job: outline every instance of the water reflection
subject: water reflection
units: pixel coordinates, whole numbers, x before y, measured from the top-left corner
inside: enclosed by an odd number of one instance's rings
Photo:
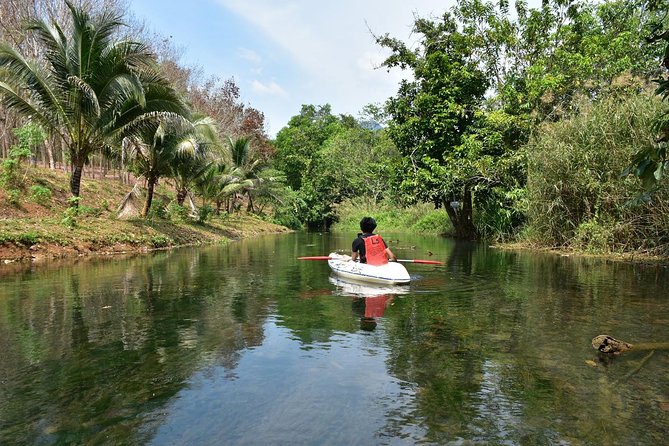
[[[410,290],[407,285],[400,285],[392,286],[371,284],[349,280],[345,280],[335,275],[330,275],[329,280],[335,287],[333,294],[341,296],[348,296],[352,297],[352,305],[353,313],[357,315],[360,319],[360,327],[362,330],[371,331],[377,327],[378,319],[383,317],[386,308],[392,304],[395,295],[409,294]]]
[[[412,285],[386,288],[343,282],[331,276],[326,262],[297,262],[295,257],[332,252],[350,242],[350,235],[299,234],[246,241],[223,247],[178,250],[148,256],[62,265],[56,269],[28,267],[0,277],[0,444],[663,444],[669,431],[669,381],[666,376],[669,356],[660,350],[646,360],[647,352],[632,352],[603,364],[589,344],[595,334],[607,333],[633,343],[669,341],[669,304],[665,292],[668,280],[665,269],[602,261],[496,251],[483,246],[454,244],[444,239],[397,236],[392,249],[419,258],[427,247],[446,266],[411,266]]]

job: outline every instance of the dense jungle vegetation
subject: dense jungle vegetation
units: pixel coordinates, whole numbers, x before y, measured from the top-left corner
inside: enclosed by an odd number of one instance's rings
[[[336,114],[328,104],[305,104],[273,140],[265,133],[263,113],[242,102],[235,80],[201,76],[202,68],[182,66],[177,51],[126,15],[123,0],[92,0],[83,2],[18,0],[0,5],[2,21],[0,32],[0,143],[2,198],[15,206],[53,193],[46,186],[31,183],[23,173],[27,162],[70,172],[70,197],[65,216],[91,198],[82,194],[81,182],[92,176],[119,180],[129,188],[119,214],[138,215],[147,220],[191,213],[200,221],[246,211],[291,228],[353,228],[362,213],[380,215],[384,230],[438,231],[460,238],[520,241],[537,246],[600,252],[640,252],[663,255],[669,251],[666,148],[669,132],[667,120],[669,18],[667,1],[615,0],[606,2],[545,0],[540,8],[529,8],[526,2],[465,0],[436,17],[414,19],[414,46],[388,35],[372,36],[388,55],[381,69],[400,70],[406,75],[395,95],[382,104],[369,104],[357,117]],[[168,184],[172,201],[153,202],[157,185]]]

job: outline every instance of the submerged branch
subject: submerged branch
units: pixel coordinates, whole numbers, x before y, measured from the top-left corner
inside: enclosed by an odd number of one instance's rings
[[[603,353],[620,354],[632,350],[638,351],[653,350],[669,350],[669,342],[651,343],[645,343],[631,344],[614,338],[608,335],[599,335],[592,339],[592,347]]]

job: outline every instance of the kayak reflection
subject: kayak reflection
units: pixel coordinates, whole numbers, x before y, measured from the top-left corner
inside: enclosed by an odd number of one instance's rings
[[[336,286],[336,294],[344,296],[361,297],[366,297],[385,294],[394,295],[407,294],[411,291],[408,285],[394,285],[372,284],[365,282],[360,282],[350,279],[345,280],[337,276],[333,275],[329,277],[329,282]]]
[[[354,313],[360,317],[360,327],[362,330],[371,331],[375,329],[377,325],[377,319],[383,317],[385,310],[393,301],[394,295],[401,294],[406,294],[410,291],[408,287],[374,285],[358,283],[351,281],[347,281],[335,276],[330,276],[329,281],[337,287],[336,293],[340,295],[353,297],[352,302],[352,308]]]

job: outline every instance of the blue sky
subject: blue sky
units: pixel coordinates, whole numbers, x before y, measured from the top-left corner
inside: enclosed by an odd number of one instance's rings
[[[356,116],[365,104],[382,102],[396,92],[400,73],[376,69],[386,53],[375,44],[369,29],[378,34],[388,33],[409,42],[414,12],[421,16],[439,15],[452,3],[448,1],[424,0],[411,1],[391,0],[339,0],[335,1],[301,0],[282,1],[272,0],[130,0],[131,12],[152,30],[166,37],[183,50],[182,65],[200,65],[207,75],[216,75],[223,79],[233,77],[240,88],[243,101],[265,113],[268,134],[273,137],[304,104],[331,104],[334,114],[346,113]]]
[[[387,53],[375,44],[370,30],[376,34],[388,34],[412,43],[411,28],[415,14],[422,17],[439,16],[453,4],[453,0],[329,0],[169,0],[130,0],[131,11],[137,19],[145,21],[149,29],[166,37],[183,50],[182,64],[202,66],[205,75],[216,75],[223,79],[234,78],[241,91],[243,101],[265,113],[267,131],[273,138],[292,116],[298,114],[302,104],[331,105],[333,113],[357,115],[366,104],[383,102],[395,93],[402,74],[399,70],[376,69]]]

